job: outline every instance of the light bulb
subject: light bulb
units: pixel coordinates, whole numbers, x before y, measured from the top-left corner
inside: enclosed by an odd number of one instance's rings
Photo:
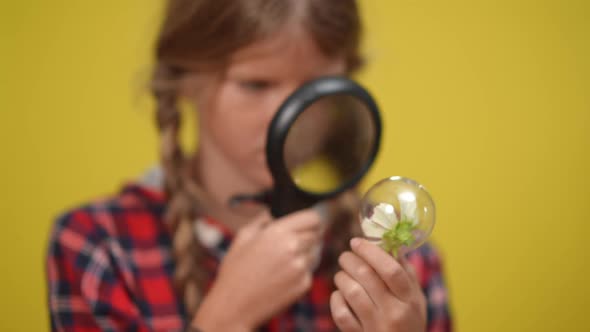
[[[432,231],[435,221],[435,205],[430,195],[422,185],[408,178],[396,176],[380,180],[368,190],[361,201],[360,216],[361,227],[366,239],[376,244],[396,257],[417,248],[427,240]]]

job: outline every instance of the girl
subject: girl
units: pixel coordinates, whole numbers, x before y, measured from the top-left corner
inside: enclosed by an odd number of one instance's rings
[[[308,80],[327,75],[351,75],[363,63],[359,55],[360,27],[357,4],[352,0],[170,0],[156,47],[157,64],[152,84],[157,106],[156,115],[161,141],[161,167],[141,182],[129,185],[113,198],[73,210],[59,219],[51,236],[47,268],[51,322],[53,331],[251,331],[255,330],[276,331],[450,331],[450,324],[437,254],[428,245],[397,261],[374,245],[354,237],[350,243],[351,251],[345,251],[351,238],[358,233],[354,194],[345,194],[332,205],[339,207],[329,216],[311,208],[273,221],[265,207],[253,203],[230,209],[227,203],[235,194],[259,192],[273,185],[264,155],[266,130],[280,103],[299,86]],[[199,114],[198,152],[185,157],[177,140],[181,119],[177,104],[182,97],[192,103]]]

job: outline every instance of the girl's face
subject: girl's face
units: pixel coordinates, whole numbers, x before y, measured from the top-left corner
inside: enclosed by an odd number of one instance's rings
[[[200,149],[209,149],[218,155],[215,160],[222,160],[247,183],[251,190],[262,190],[272,186],[272,178],[266,164],[265,152],[267,129],[280,104],[293,92],[306,81],[326,75],[344,75],[346,71],[345,57],[329,58],[322,54],[314,42],[305,32],[288,30],[276,34],[275,37],[256,42],[239,50],[232,55],[224,73],[203,80],[203,75],[196,74],[186,80],[186,89],[193,91],[192,96],[200,115],[199,141]]]

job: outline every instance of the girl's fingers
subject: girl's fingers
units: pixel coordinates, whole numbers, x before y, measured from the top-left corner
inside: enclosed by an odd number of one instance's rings
[[[313,209],[307,209],[301,211],[295,212],[280,219],[276,222],[281,224],[281,227],[285,227],[287,230],[296,231],[307,231],[311,230],[320,232],[322,228],[322,215],[317,211]]]
[[[315,244],[309,252],[310,265],[310,269],[313,271],[314,270],[318,267],[321,262],[322,255],[322,251],[323,247],[322,244]]]
[[[405,256],[402,256],[399,260],[400,263],[404,268],[406,270],[411,281],[415,286],[420,287],[420,284],[415,268],[410,264]]]
[[[321,234],[317,232],[306,232],[304,233],[300,233],[296,235],[296,240],[300,249],[306,251],[308,251],[315,247],[321,242],[322,238],[321,239]]]
[[[359,238],[355,238],[351,240],[352,251],[366,262],[376,271],[392,293],[399,299],[404,302],[411,298],[413,287],[407,272],[402,265],[382,249],[375,245],[365,240]]]
[[[376,309],[376,308],[370,297],[362,286],[344,271],[338,271],[334,278],[335,284],[338,289],[360,322],[363,327],[367,330],[373,319],[373,315]]]
[[[388,287],[380,277],[375,270],[353,252],[347,251],[342,254],[339,258],[339,264],[343,270],[361,285],[370,297],[373,303],[377,306],[381,303],[389,292]]]
[[[301,254],[305,256],[305,260],[309,269],[313,270],[314,269],[319,265],[321,258],[321,252],[322,246],[316,242],[312,244],[312,245],[307,247]]]
[[[320,235],[318,233],[310,232],[306,232],[302,233],[288,233],[284,234],[280,237],[276,238],[277,242],[277,246],[281,246],[281,248],[285,250],[292,255],[309,255],[316,248],[320,245],[321,241]]]
[[[332,314],[333,319],[338,328],[343,332],[358,332],[362,331],[361,325],[348,306],[341,292],[337,290],[332,293],[330,300],[330,307]]]
[[[240,229],[236,237],[236,241],[245,242],[249,241],[251,239],[268,225],[271,223],[272,219],[268,214],[262,214],[250,222]]]

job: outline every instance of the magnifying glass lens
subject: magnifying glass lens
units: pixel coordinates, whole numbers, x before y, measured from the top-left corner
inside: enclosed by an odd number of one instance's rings
[[[284,161],[292,180],[300,190],[315,194],[325,194],[336,191],[358,176],[371,160],[371,152],[377,138],[376,128],[370,110],[362,101],[352,95],[329,95],[316,100],[300,113],[287,133],[284,149]]]

